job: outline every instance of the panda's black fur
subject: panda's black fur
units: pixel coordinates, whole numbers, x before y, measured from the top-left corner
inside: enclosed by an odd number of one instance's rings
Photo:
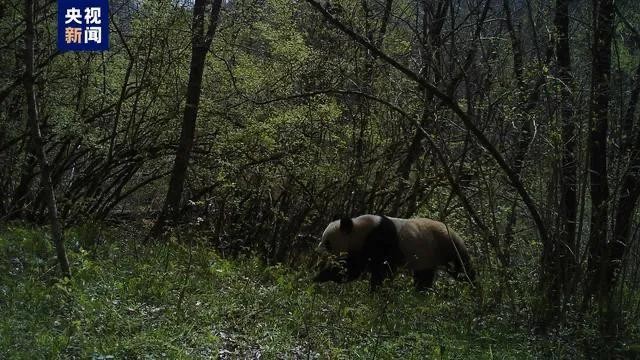
[[[366,272],[371,272],[371,285],[372,289],[381,284],[384,278],[393,274],[398,263],[402,261],[402,256],[398,244],[398,233],[392,221],[385,216],[381,216],[380,222],[369,232],[364,241],[364,245],[361,249],[350,251],[339,256],[336,263],[324,265],[324,269],[313,279],[317,282],[333,281],[338,282],[348,282],[356,279]],[[352,234],[354,224],[352,218],[341,218],[339,225],[339,231],[346,235]],[[330,253],[334,251],[331,247],[331,242],[323,244]]]
[[[416,288],[420,290],[431,288],[436,274],[436,265],[453,265],[453,269],[446,270],[457,279],[474,280],[474,273],[470,265],[468,253],[461,240],[442,223],[427,219],[402,219],[371,215],[364,215],[353,219],[344,218],[330,224],[324,232],[321,246],[330,253],[337,256],[337,261],[326,264],[313,280],[317,282],[333,281],[339,283],[352,281],[367,273],[371,273],[370,288],[374,290],[381,285],[384,279],[394,275],[398,266],[403,264],[412,269]],[[407,251],[407,238],[413,235],[415,244],[415,231],[420,235],[419,243],[431,247],[430,259],[416,260],[418,252]],[[421,262],[428,261],[427,268],[414,265]],[[446,240],[443,239],[443,226],[446,230]],[[404,238],[404,246],[399,245]],[[429,234],[420,234],[428,230]],[[407,256],[416,258],[407,260]]]

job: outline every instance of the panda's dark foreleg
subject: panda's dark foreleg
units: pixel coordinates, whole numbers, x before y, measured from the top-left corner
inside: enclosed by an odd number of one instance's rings
[[[395,274],[396,268],[395,264],[388,260],[384,259],[381,261],[371,261],[369,265],[369,272],[371,273],[370,284],[370,289],[372,292],[382,285],[383,281],[388,278],[393,278]]]
[[[359,278],[364,270],[366,266],[366,260],[359,254],[354,254],[347,257],[345,261],[346,273],[346,277],[344,282],[350,282]]]
[[[381,286],[383,282],[386,277],[386,272],[382,264],[378,263],[373,263],[373,261],[370,265],[370,271],[371,275],[370,282],[370,291],[373,292],[377,290]]]
[[[313,278],[313,282],[321,283],[331,281],[336,282],[340,282],[341,278],[341,269],[334,267],[327,267],[319,271],[318,274]]]
[[[427,269],[423,270],[414,272],[414,283],[416,290],[421,291],[430,290],[432,287],[435,279],[435,275],[436,271],[433,269]]]
[[[364,270],[364,263],[360,256],[343,256],[329,261],[325,261],[321,264],[319,273],[312,280],[319,283],[331,281],[338,283],[343,283],[350,282],[359,278]]]
[[[382,284],[384,280],[384,275],[383,273],[379,271],[379,269],[372,268],[371,271],[370,286],[370,290],[371,292],[375,292]]]

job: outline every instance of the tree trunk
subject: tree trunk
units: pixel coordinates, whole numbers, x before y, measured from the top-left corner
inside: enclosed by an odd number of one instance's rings
[[[624,256],[631,237],[632,222],[633,216],[640,194],[640,126],[636,126],[635,135],[632,131],[638,100],[640,96],[640,65],[636,71],[633,88],[623,120],[623,139],[621,147],[621,156],[625,161],[629,158],[629,163],[623,177],[619,192],[618,204],[615,210],[615,224],[612,239],[608,247],[608,260],[604,277],[604,293],[611,294],[619,280],[619,273],[622,268]],[[610,297],[609,300],[607,322],[604,327],[610,335],[616,336],[617,324],[621,317]],[[640,45],[640,36],[637,41]]]
[[[41,172],[41,185],[45,194],[47,205],[48,215],[51,228],[52,236],[61,270],[63,277],[71,278],[71,272],[64,245],[63,231],[62,226],[58,218],[57,205],[54,191],[51,180],[50,169],[45,153],[39,125],[39,118],[37,106],[36,95],[34,89],[34,40],[35,36],[34,19],[34,0],[25,0],[25,20],[26,24],[25,39],[25,71],[23,80],[27,99],[28,115],[29,128],[34,151],[39,161]]]
[[[614,9],[613,0],[593,0],[593,19],[594,25],[592,67],[591,98],[588,147],[589,152],[591,211],[589,245],[589,256],[587,270],[587,287],[584,300],[588,302],[591,295],[598,294],[598,301],[603,300],[603,271],[607,261],[606,250],[607,238],[609,189],[607,175],[607,142],[609,98],[609,86],[611,67],[611,47],[613,28]]]
[[[518,90],[517,92],[521,108],[524,109],[527,104],[527,100],[525,96],[526,88],[525,82],[523,77],[524,69],[524,58],[520,38],[513,21],[509,0],[503,0],[503,9],[505,17],[505,22],[510,36],[512,53],[513,69],[514,76],[516,80]],[[515,174],[521,177],[532,136],[531,127],[531,122],[527,113],[529,111],[524,111],[522,115],[524,120],[517,137],[517,142],[512,166]],[[513,201],[505,226],[504,239],[504,247],[506,251],[514,241],[514,229],[517,219],[517,201]],[[498,257],[507,260],[506,264],[501,262],[504,267],[510,267],[508,254],[505,250],[505,256]]]
[[[543,284],[551,289],[562,289],[562,294],[565,298],[564,304],[568,297],[572,296],[573,290],[572,286],[574,277],[577,271],[577,250],[575,241],[576,233],[577,199],[577,188],[576,183],[577,165],[575,155],[576,146],[573,101],[572,97],[573,81],[571,70],[571,58],[569,38],[569,0],[557,0],[554,23],[556,36],[555,41],[555,48],[557,75],[561,83],[560,95],[561,134],[562,145],[560,179],[560,202],[559,207],[560,223],[560,232],[553,243],[551,249],[543,252],[543,271],[546,275],[542,277],[551,283]],[[552,309],[550,316],[559,315],[562,309]]]
[[[180,213],[180,203],[186,177],[189,160],[194,141],[197,115],[201,91],[201,87],[206,57],[218,24],[222,0],[213,0],[208,28],[205,35],[204,22],[207,0],[196,0],[193,8],[192,27],[192,52],[189,77],[180,140],[176,155],[169,185],[163,208],[158,220],[152,230],[152,234],[159,234],[163,229],[167,219],[177,220]]]
[[[441,0],[434,2],[423,0],[419,2],[422,7],[420,54],[421,54],[421,65],[420,74],[425,78],[429,77],[430,69],[439,67],[442,49],[442,32],[448,13],[450,0]],[[422,155],[423,148],[422,144],[425,136],[421,129],[416,128],[405,156],[398,167],[399,184],[392,209],[392,213],[397,213],[410,197],[405,195],[410,179],[411,170],[414,164]],[[421,89],[422,93],[423,107],[421,120],[419,124],[421,128],[429,127],[432,120],[433,105],[432,107],[433,94],[427,89]],[[403,214],[408,217],[413,215],[417,204],[409,202]],[[441,76],[434,71],[435,84],[438,85],[442,80]]]

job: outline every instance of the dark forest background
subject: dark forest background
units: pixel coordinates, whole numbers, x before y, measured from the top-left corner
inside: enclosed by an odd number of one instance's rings
[[[446,222],[462,234],[478,269],[481,289],[460,289],[471,318],[504,310],[528,325],[536,335],[586,327],[578,346],[586,352],[603,344],[619,353],[638,357],[640,312],[640,218],[637,212],[640,185],[640,3],[633,0],[379,0],[298,1],[294,0],[114,0],[110,2],[110,51],[99,53],[59,53],[56,48],[56,1],[7,0],[0,3],[0,217],[3,272],[34,253],[59,268],[44,273],[68,284],[83,267],[82,250],[101,242],[127,242],[130,255],[172,242],[181,247],[197,237],[198,246],[226,259],[257,258],[260,264],[307,273],[316,259],[315,248],[325,224],[339,216],[369,213],[400,217],[427,217]],[[21,242],[15,231],[30,231],[50,244],[42,254]],[[129,238],[102,236],[121,228],[136,229]],[[191,269],[192,255],[183,258]]]

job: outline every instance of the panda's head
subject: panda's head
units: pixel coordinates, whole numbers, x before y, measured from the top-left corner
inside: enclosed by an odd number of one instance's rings
[[[355,218],[351,218],[347,217],[336,220],[330,223],[323,232],[321,241],[318,247],[319,252],[327,252],[332,255],[339,256],[359,251],[363,248],[366,238],[374,231],[381,221],[381,217],[374,215],[363,215]]]
[[[348,281],[360,274],[359,271],[353,268],[352,259],[354,255],[359,253],[364,247],[367,237],[377,228],[381,221],[381,217],[374,215],[364,215],[354,218],[344,218],[331,222],[323,232],[322,239],[318,247],[319,252],[323,253],[326,258],[322,266],[323,270],[313,279],[317,282],[332,281],[341,282]]]

